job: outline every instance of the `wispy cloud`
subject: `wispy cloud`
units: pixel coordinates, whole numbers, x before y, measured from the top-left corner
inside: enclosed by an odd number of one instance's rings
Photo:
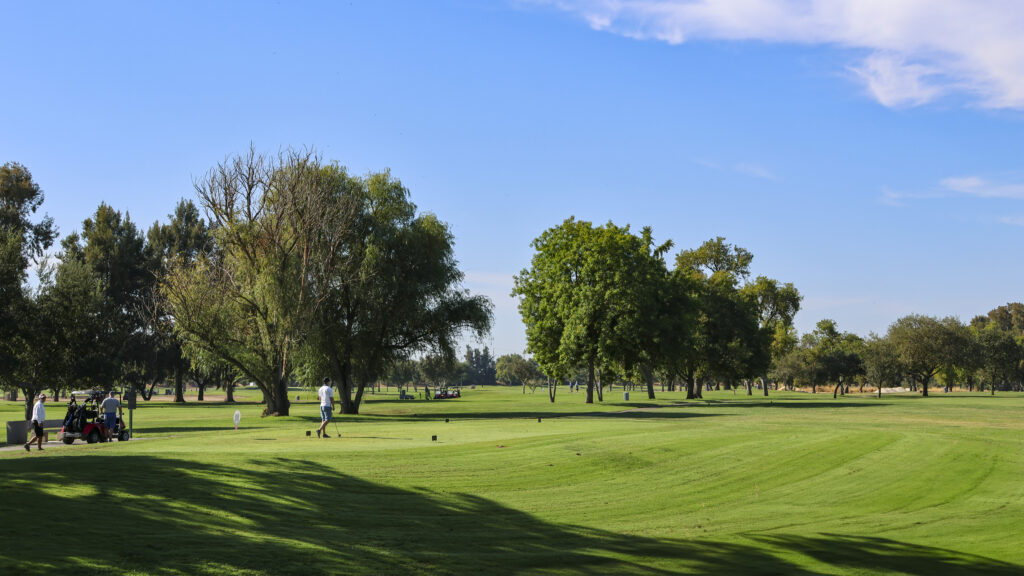
[[[1000,222],[1005,224],[1024,227],[1024,216],[1007,216],[999,219]]]
[[[906,192],[896,191],[883,187],[879,202],[888,206],[899,207],[905,206],[915,200],[923,200],[940,198],[971,197],[982,199],[1009,200],[1024,200],[1024,184],[1003,182],[993,182],[977,176],[961,176],[942,179],[933,190],[922,192]],[[995,220],[1001,223],[1016,226],[1024,226],[1024,216],[1002,216]]]
[[[527,0],[577,15],[595,29],[640,39],[651,39],[677,44],[699,39],[828,45],[851,50],[859,54],[846,66],[876,100],[888,107],[917,106],[949,94],[964,94],[983,107],[1024,109],[1024,9],[1018,0],[790,0]]]
[[[939,182],[942,188],[961,194],[984,198],[1024,199],[1024,184],[992,183],[975,176],[947,178]]]
[[[761,179],[772,180],[777,180],[776,176],[766,168],[757,164],[747,163],[738,163],[733,166],[734,171]]]
[[[882,196],[879,201],[883,204],[896,207],[907,205],[908,201],[941,198],[947,198],[953,195],[950,191],[915,192],[908,192],[898,191],[883,187],[882,192]]]
[[[714,170],[725,171],[729,171],[757,178],[774,181],[778,180],[778,177],[770,170],[762,165],[749,162],[737,162],[730,165],[725,165],[705,159],[694,159],[693,162],[698,165]]]

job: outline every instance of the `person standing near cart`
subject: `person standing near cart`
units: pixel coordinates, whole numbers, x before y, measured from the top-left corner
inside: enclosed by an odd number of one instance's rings
[[[123,422],[123,411],[120,401],[115,396],[115,391],[110,391],[107,398],[101,403],[101,409],[104,415],[104,425],[106,432],[107,440],[111,441],[114,428],[116,427],[119,412]]]
[[[26,451],[30,451],[30,447],[33,441],[37,441],[38,445],[38,450],[44,450],[42,445],[44,433],[43,427],[45,420],[45,406],[46,394],[40,394],[37,400],[33,405],[31,421],[33,436],[24,446]]]
[[[318,397],[320,401],[320,407],[322,423],[317,432],[318,438],[329,438],[326,432],[326,428],[332,417],[332,413],[334,406],[333,392],[330,379],[325,377],[323,380],[323,384],[318,391]]]

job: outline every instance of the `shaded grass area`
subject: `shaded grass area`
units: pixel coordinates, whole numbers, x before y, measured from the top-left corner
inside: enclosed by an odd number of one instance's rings
[[[1021,567],[974,555],[880,538],[828,534],[815,537],[792,535],[753,536],[763,547],[736,541],[704,542],[622,535],[613,531],[552,523],[485,498],[461,492],[440,496],[429,491],[381,486],[305,460],[278,458],[237,467],[168,458],[92,455],[87,465],[106,472],[101,476],[74,470],[83,463],[50,458],[31,461],[20,472],[27,476],[6,489],[4,541],[20,541],[19,546],[0,555],[0,572],[42,575],[57,570],[110,570],[157,574],[450,573],[588,573],[653,574],[687,572],[707,574],[810,574],[817,573],[773,552],[787,551],[805,555],[833,566],[924,575],[961,573],[991,575],[1021,574]],[[41,512],[59,514],[63,527],[93,527],[94,536],[56,536],[52,542],[20,538],[10,526],[30,524]],[[108,521],[119,527],[110,533]]]
[[[846,397],[833,403],[806,395],[776,395],[764,401],[723,393],[696,404],[667,393],[652,401],[584,406],[578,396],[556,402],[507,390],[487,390],[454,401],[411,404],[379,396],[358,416],[340,418],[341,439],[320,440],[303,435],[318,423],[314,404],[297,404],[290,418],[259,418],[260,406],[149,404],[135,413],[140,437],[151,441],[53,448],[42,454],[0,453],[0,539],[0,574],[50,574],[56,571],[156,574],[465,574],[682,574],[1022,574],[1024,558],[1016,532],[1024,512],[1024,396],[1005,396],[998,402],[967,396],[930,399]],[[36,541],[25,530],[43,518],[48,536]],[[242,429],[232,431],[231,414],[242,411]]]

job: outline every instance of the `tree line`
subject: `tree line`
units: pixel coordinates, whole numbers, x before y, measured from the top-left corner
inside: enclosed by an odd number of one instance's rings
[[[250,151],[227,159],[193,182],[198,204],[182,199],[167,223],[154,223],[144,236],[128,216],[104,204],[73,233],[65,237],[53,259],[43,257],[58,236],[51,218],[36,216],[44,195],[26,167],[8,162],[0,170],[0,387],[21,390],[27,401],[43,388],[59,392],[87,386],[131,388],[148,399],[157,385],[174,378],[177,401],[184,401],[182,381],[228,388],[240,380],[255,383],[263,393],[267,414],[288,415],[288,383],[330,377],[339,389],[343,413],[357,413],[365,388],[386,375],[397,363],[419,354],[452,365],[460,337],[467,331],[480,338],[490,330],[492,303],[461,288],[463,276],[454,257],[454,239],[447,225],[432,213],[419,211],[403,184],[386,171],[354,177],[336,163],[325,162],[313,151],[286,151],[272,156]],[[38,284],[31,287],[27,281],[30,265],[38,266]]]
[[[604,387],[615,383],[642,384],[653,400],[656,380],[669,390],[682,386],[688,399],[701,398],[704,389],[744,387],[749,396],[759,387],[766,397],[771,388],[831,388],[835,396],[869,385],[877,389],[904,387],[928,395],[929,386],[938,381],[948,390],[953,387],[1024,390],[1024,304],[1007,304],[965,325],[957,319],[909,315],[895,321],[884,336],[872,334],[866,339],[839,330],[832,319],[821,320],[812,332],[799,336],[792,323],[803,299],[795,286],[764,276],[750,277],[753,254],[718,237],[677,253],[671,269],[666,261],[673,242],[655,244],[651,228],[643,228],[639,234],[610,222],[600,226],[570,218],[533,240],[534,254],[530,267],[516,275],[513,296],[519,298],[519,311],[526,327],[528,359],[518,355],[498,359],[498,379],[508,383],[545,383],[553,402],[559,382],[586,382],[586,403],[602,399]]]

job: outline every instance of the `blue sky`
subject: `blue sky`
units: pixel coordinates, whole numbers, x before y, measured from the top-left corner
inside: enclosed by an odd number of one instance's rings
[[[674,239],[677,251],[719,235],[754,252],[753,272],[794,283],[806,298],[796,324],[802,333],[826,316],[855,333],[884,332],[892,321],[908,313],[958,316],[965,321],[1005,302],[1024,300],[1024,271],[1018,256],[1024,235],[1024,39],[1024,8],[1013,2],[971,2],[763,0],[728,2],[454,0],[430,2],[374,1],[339,2],[5,3],[0,48],[0,161],[26,164],[46,193],[45,209],[66,235],[103,201],[129,214],[142,229],[168,216],[179,197],[193,197],[191,181],[219,161],[254,144],[259,150],[312,146],[357,173],[388,168],[410,188],[414,202],[451,224],[467,287],[494,299],[497,322],[489,344],[497,353],[522,352],[526,338],[510,293],[513,275],[530,264],[530,240],[567,217],[652,227],[658,240]]]

